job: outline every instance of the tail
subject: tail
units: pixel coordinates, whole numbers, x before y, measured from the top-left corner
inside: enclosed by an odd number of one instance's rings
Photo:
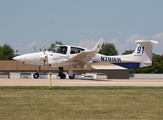
[[[134,42],[139,44],[138,45],[135,50],[133,54],[132,55],[135,59],[136,61],[140,63],[139,69],[141,67],[145,67],[153,65],[152,64],[152,49],[153,45],[150,43],[153,43],[158,44],[158,43],[157,41],[147,40],[138,40]]]

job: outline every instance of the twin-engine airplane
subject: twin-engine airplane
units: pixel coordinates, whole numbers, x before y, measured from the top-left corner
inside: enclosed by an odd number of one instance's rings
[[[129,55],[108,56],[106,56],[98,53],[101,47],[104,40],[102,37],[91,51],[86,48],[81,47],[77,46],[65,45],[57,45],[47,50],[48,51],[43,50],[43,52],[38,52],[27,54],[22,55],[12,58],[15,60],[22,61],[25,63],[23,64],[39,65],[39,70],[32,76],[36,79],[39,78],[39,71],[41,67],[41,66],[46,67],[57,67],[59,68],[59,72],[58,76],[62,79],[66,79],[66,75],[63,72],[63,66],[68,66],[68,74],[70,79],[74,79],[76,77],[73,73],[73,67],[79,66],[82,68],[87,64],[91,64],[99,62],[109,62],[116,65],[124,67],[128,69],[132,69],[137,68],[151,66],[152,64],[152,46],[154,46],[150,43],[158,43],[157,41],[147,40],[140,40],[134,41],[139,44],[138,45],[133,53]]]

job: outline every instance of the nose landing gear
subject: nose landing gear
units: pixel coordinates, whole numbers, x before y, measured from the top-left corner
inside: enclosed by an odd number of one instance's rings
[[[39,73],[41,66],[39,66],[39,68],[37,72],[33,74],[33,78],[36,79],[40,78],[39,77]]]

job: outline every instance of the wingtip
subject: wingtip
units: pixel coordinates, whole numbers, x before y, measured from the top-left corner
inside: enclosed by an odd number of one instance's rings
[[[100,49],[104,40],[104,38],[101,38],[97,43],[95,47],[94,46],[93,51],[99,52]]]

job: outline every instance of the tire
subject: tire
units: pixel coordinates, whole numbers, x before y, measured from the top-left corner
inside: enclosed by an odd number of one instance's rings
[[[74,73],[73,76],[69,76],[69,79],[74,79],[75,77]]]
[[[33,76],[34,79],[38,79],[39,78],[39,74],[38,73],[34,73]]]
[[[60,77],[61,79],[65,79],[66,77],[66,75],[65,74],[61,74]]]

